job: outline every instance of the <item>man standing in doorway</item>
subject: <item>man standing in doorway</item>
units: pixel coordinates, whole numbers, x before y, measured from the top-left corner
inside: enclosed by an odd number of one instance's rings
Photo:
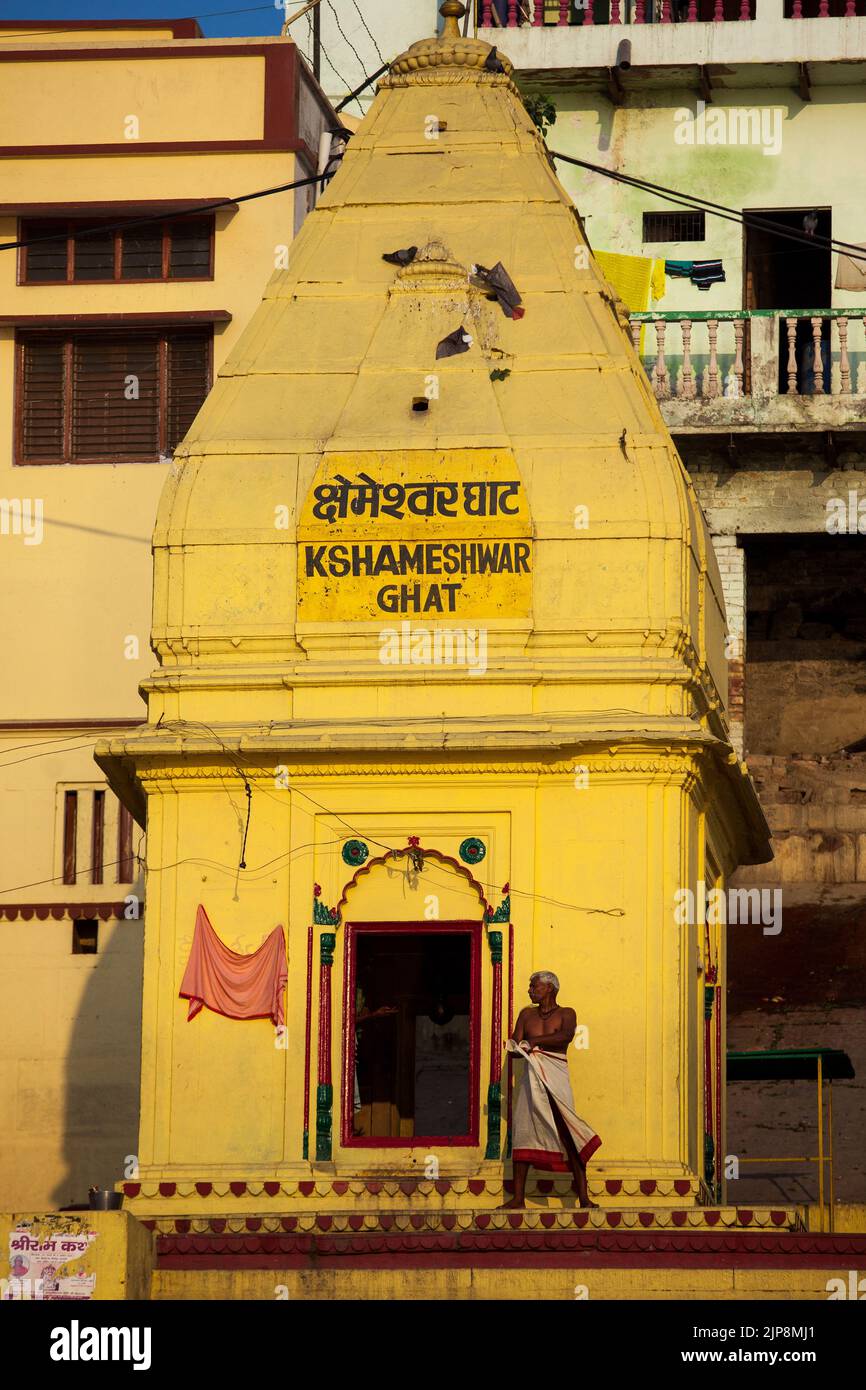
[[[559,979],[553,972],[542,971],[532,974],[528,989],[532,1003],[521,1011],[506,1049],[526,1062],[516,1088],[513,1122],[513,1158],[514,1196],[502,1205],[506,1208],[522,1208],[525,1204],[525,1186],[530,1166],[553,1171],[572,1171],[581,1207],[594,1207],[587,1194],[586,1163],[602,1142],[596,1133],[575,1112],[568,1070],[567,1049],[574,1036],[577,1024],[575,1010],[558,1004]]]

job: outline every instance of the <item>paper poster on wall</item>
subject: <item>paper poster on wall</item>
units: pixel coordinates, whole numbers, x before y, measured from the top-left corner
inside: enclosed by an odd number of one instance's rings
[[[79,1266],[99,1232],[77,1228],[50,1226],[43,1230],[34,1225],[20,1225],[9,1233],[9,1274],[2,1291],[3,1300],[59,1301],[64,1300],[89,1301],[94,1295],[96,1276]]]

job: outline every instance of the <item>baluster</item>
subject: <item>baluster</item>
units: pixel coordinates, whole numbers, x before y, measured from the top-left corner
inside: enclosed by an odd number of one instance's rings
[[[829,17],[829,0],[820,0],[818,15],[819,18],[825,18]]]
[[[856,0],[846,0],[846,6],[844,14],[844,17],[849,18],[856,16]]]
[[[744,396],[744,361],[743,352],[745,323],[743,319],[734,319],[735,357],[733,370],[738,396]]]
[[[843,316],[836,319],[839,341],[840,363],[840,394],[851,394],[850,366],[848,352],[848,318]]]
[[[788,394],[798,395],[796,352],[796,318],[785,318],[787,333],[788,355],[787,363]]]
[[[587,0],[585,13],[583,23],[585,25],[594,25],[594,15],[593,11],[594,7],[594,0]]]
[[[709,362],[707,371],[705,395],[709,398],[716,398],[719,394],[719,378],[717,352],[718,320],[707,320],[707,326],[709,345]]]
[[[741,0],[739,14],[739,21],[748,21],[751,19],[750,0]]]
[[[663,24],[672,22],[671,11],[671,0],[662,0],[661,21]]]
[[[802,19],[802,0],[794,0],[792,12],[792,17],[795,19]]]
[[[559,9],[558,26],[567,26],[569,23],[570,0],[559,0]]]
[[[813,394],[824,394],[824,368],[822,334],[822,325],[823,321],[821,317],[812,317],[811,322],[812,326],[814,350],[814,360],[813,377],[814,381]]]
[[[720,22],[724,21],[724,15],[723,0],[715,0],[713,19],[714,22]]]
[[[667,399],[670,394],[670,380],[665,357],[665,344],[666,324],[664,320],[658,319],[654,321],[657,339],[657,354],[654,372],[655,382],[655,392],[658,399]]]
[[[689,0],[687,15],[687,22],[692,23],[696,23],[698,18],[697,7],[697,0]]]
[[[507,9],[507,28],[513,28],[518,27],[518,18],[517,11],[518,9],[517,0],[508,0]]]
[[[683,353],[683,361],[679,393],[682,397],[690,399],[695,397],[696,390],[691,358],[691,340],[692,324],[691,320],[683,319],[680,324],[682,337]]]
[[[532,23],[534,27],[543,27],[544,23],[544,13],[545,5],[544,0],[535,0],[534,7],[534,11]]]
[[[643,25],[645,22],[645,0],[636,0],[634,16],[634,23]]]
[[[640,358],[640,338],[642,326],[641,322],[633,319],[630,324],[632,342],[636,353]]]
[[[486,28],[492,27],[492,9],[491,0],[482,0],[481,13],[481,27]]]
[[[609,21],[611,25],[619,25],[621,22],[621,7],[620,0],[611,0],[610,19]]]

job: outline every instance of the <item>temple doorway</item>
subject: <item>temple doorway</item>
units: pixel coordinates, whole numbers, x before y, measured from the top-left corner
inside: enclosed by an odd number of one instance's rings
[[[347,1032],[346,1143],[364,1144],[473,1143],[477,1137],[477,1021],[475,1017],[478,927],[465,923],[401,924],[350,926],[347,936],[350,1009]]]

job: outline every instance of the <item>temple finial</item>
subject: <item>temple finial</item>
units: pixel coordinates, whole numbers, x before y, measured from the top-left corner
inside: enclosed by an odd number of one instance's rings
[[[445,0],[438,10],[444,20],[442,39],[459,39],[461,36],[459,28],[459,20],[466,14],[466,6],[459,0]]]

